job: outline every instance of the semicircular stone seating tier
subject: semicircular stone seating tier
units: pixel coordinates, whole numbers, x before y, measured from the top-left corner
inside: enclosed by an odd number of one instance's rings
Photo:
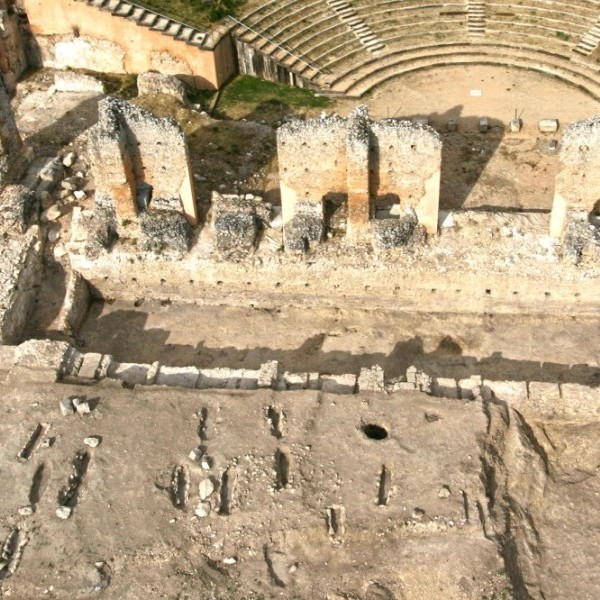
[[[469,0],[456,1],[424,0],[270,0],[244,16],[233,29],[234,36],[302,78],[306,84],[333,93],[360,96],[375,86],[399,74],[446,64],[500,64],[544,72],[580,87],[600,99],[599,45],[600,41],[600,0],[497,0],[493,1]]]

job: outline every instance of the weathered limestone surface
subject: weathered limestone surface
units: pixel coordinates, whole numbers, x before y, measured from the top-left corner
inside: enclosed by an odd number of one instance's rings
[[[278,152],[282,207],[286,245],[299,246],[296,219],[300,207],[312,206],[312,214],[323,220],[323,204],[331,194],[346,194],[348,206],[347,236],[354,240],[362,240],[368,233],[374,205],[378,198],[385,197],[394,201],[403,209],[414,209],[419,223],[430,233],[437,232],[441,160],[441,140],[438,134],[427,125],[394,119],[372,123],[365,108],[360,107],[346,120],[336,116],[302,121],[297,120],[284,124],[278,131]],[[289,224],[294,227],[290,236]]]
[[[137,79],[138,95],[145,95],[162,94],[171,95],[178,99],[180,102],[185,103],[186,99],[186,90],[184,84],[176,77],[172,75],[167,75],[157,72],[146,72],[139,75]]]
[[[117,217],[121,219],[131,219],[137,217],[139,207],[138,196],[144,183],[146,189],[151,188],[150,210],[167,208],[181,211],[190,225],[195,226],[198,221],[196,204],[187,145],[183,131],[173,120],[157,118],[148,112],[127,102],[108,97],[99,103],[99,121],[90,132],[90,151],[96,186],[96,199],[107,199],[113,204]]]
[[[96,92],[100,94],[105,92],[104,84],[99,80],[92,76],[70,71],[56,71],[54,75],[55,87],[57,92]]]

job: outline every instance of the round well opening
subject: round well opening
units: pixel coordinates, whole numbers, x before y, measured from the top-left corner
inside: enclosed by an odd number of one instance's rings
[[[379,441],[388,438],[388,431],[383,427],[379,425],[370,423],[371,424],[366,424],[361,427],[362,432],[366,437],[370,439]]]

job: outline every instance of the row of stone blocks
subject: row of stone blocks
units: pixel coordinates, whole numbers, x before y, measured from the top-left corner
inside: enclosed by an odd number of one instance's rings
[[[252,390],[262,388],[269,388],[277,390],[311,389],[334,393],[351,394],[369,387],[374,388],[367,375],[372,370],[362,369],[366,373],[358,377],[353,374],[331,375],[315,373],[282,373],[278,361],[271,361],[261,364],[260,369],[238,369],[220,368],[200,369],[194,366],[176,367],[162,365],[158,362],[147,364],[116,362],[112,356],[95,353],[85,353],[77,363],[69,374],[79,378],[99,380],[105,378],[117,379],[128,385],[156,385],[200,389],[233,389]],[[383,371],[381,371],[381,387],[383,390]]]
[[[206,37],[206,33],[200,31],[195,28],[160,14],[144,6],[141,6],[132,1],[118,0],[84,0],[89,5],[98,9],[110,12],[114,16],[126,18],[135,22],[137,25],[145,27],[196,47],[201,47]]]
[[[256,389],[263,388],[279,390],[312,389],[330,393],[347,394],[362,392],[394,392],[404,390],[420,391],[433,396],[466,401],[480,399],[505,403],[517,409],[532,410],[543,418],[574,418],[600,415],[600,388],[573,383],[558,383],[534,381],[490,381],[477,376],[458,380],[447,378],[432,378],[416,367],[408,367],[404,381],[385,381],[383,368],[376,366],[361,369],[360,374],[324,375],[313,373],[281,373],[277,361],[264,362],[258,370],[226,369],[198,369],[194,367],[170,367],[154,364],[118,363],[111,356],[97,353],[81,353],[66,342],[43,340],[29,340],[18,346],[0,346],[0,371],[5,372],[10,382],[20,385],[25,381],[49,383],[72,377],[93,380],[114,378],[128,385],[159,385],[201,389],[215,388],[234,389]]]

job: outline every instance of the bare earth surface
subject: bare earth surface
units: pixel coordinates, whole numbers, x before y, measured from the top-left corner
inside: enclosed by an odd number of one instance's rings
[[[403,374],[408,366],[415,365],[433,375],[462,378],[479,373],[492,380],[538,380],[574,382],[595,385],[600,384],[600,347],[597,342],[600,325],[595,317],[558,317],[539,315],[501,315],[415,314],[398,310],[380,311],[285,307],[275,310],[182,304],[162,304],[157,301],[145,301],[136,307],[133,303],[118,301],[111,304],[95,304],[78,338],[85,350],[110,354],[122,361],[150,363],[156,360],[169,365],[207,367],[255,368],[269,360],[279,360],[286,370],[341,374],[380,364],[391,378]]]

